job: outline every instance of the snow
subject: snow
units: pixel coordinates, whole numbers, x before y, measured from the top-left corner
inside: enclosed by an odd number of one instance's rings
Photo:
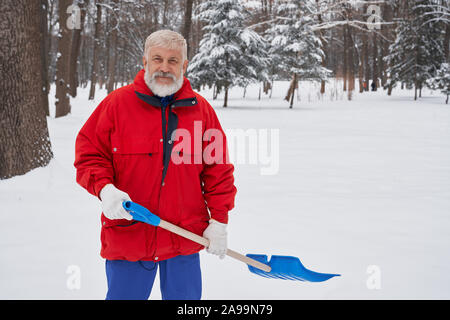
[[[201,92],[215,108],[224,129],[234,129],[279,130],[279,169],[272,175],[261,175],[262,163],[236,164],[235,177],[238,190],[235,209],[230,213],[229,230],[229,248],[244,253],[259,253],[298,256],[307,268],[320,272],[339,273],[343,275],[322,283],[310,283],[262,278],[249,272],[244,264],[228,257],[224,261],[202,251],[203,299],[450,299],[450,214],[450,108],[446,106],[442,95],[424,90],[420,101],[413,101],[413,91],[394,89],[391,98],[383,91],[360,94],[355,92],[352,101],[347,101],[340,85],[333,80],[327,86],[332,94],[320,98],[318,84],[300,83],[300,102],[296,98],[293,110],[283,99],[289,82],[275,82],[272,100],[264,95],[258,101],[259,85],[248,86],[245,100],[242,89],[236,88],[230,91],[229,108],[222,108],[223,95],[212,101],[212,90]],[[75,183],[74,144],[76,134],[95,107],[107,93],[98,88],[96,101],[88,102],[88,85],[72,102],[72,114],[55,120],[53,109],[48,120],[54,158],[47,167],[36,169],[24,175],[0,181],[0,200],[2,204],[0,219],[0,299],[104,299],[106,288],[104,261],[100,256],[100,202]],[[161,299],[158,278],[150,299]],[[54,86],[49,101],[54,108]]]

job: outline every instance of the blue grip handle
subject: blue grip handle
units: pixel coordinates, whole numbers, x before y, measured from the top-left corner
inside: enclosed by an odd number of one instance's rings
[[[150,224],[150,225],[157,226],[160,224],[161,219],[157,216],[144,207],[138,204],[131,201],[124,201],[122,204],[123,208],[129,212],[133,217],[133,219],[139,221]]]

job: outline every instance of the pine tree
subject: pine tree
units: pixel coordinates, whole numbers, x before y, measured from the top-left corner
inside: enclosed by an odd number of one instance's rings
[[[193,57],[188,69],[188,75],[194,88],[199,88],[206,85],[214,85],[217,92],[225,90],[224,107],[227,106],[229,89],[234,86],[246,86],[251,82],[267,80],[266,68],[267,58],[264,39],[255,32],[245,27],[245,22],[250,14],[238,0],[225,0],[213,1],[209,0],[200,4],[197,8],[195,18],[205,23],[203,29],[205,33],[199,45],[199,52]]]
[[[434,76],[442,63],[444,56],[442,48],[442,40],[440,35],[443,31],[439,28],[439,24],[429,19],[432,1],[428,0],[414,0],[408,2],[407,17],[399,21],[396,33],[396,38],[394,42],[389,48],[389,53],[385,60],[388,65],[389,80],[386,86],[392,88],[399,82],[403,82],[409,87],[415,86],[415,101],[417,98],[417,92],[427,83],[426,81]]]
[[[269,53],[272,61],[276,61],[278,65],[277,70],[285,74],[292,74],[293,78],[290,91],[288,95],[290,98],[290,106],[292,109],[294,92],[298,80],[303,79],[321,81],[326,79],[329,74],[329,70],[322,66],[322,61],[324,57],[321,39],[313,32],[312,27],[315,23],[311,9],[304,0],[294,0],[290,2],[281,2],[276,9],[276,14],[279,18],[266,33],[267,39],[270,40],[270,48]]]
[[[427,83],[429,87],[435,90],[441,90],[441,91],[445,96],[446,94],[446,104],[448,104],[450,92],[450,64],[448,63],[443,63],[440,68],[437,72],[436,76],[428,80]]]

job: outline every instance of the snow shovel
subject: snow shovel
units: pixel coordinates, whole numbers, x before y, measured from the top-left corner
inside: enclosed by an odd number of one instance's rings
[[[226,254],[231,257],[247,264],[250,271],[258,275],[269,278],[315,282],[320,282],[325,281],[335,276],[341,276],[338,274],[330,274],[314,272],[305,268],[297,257],[272,255],[269,262],[267,255],[255,254],[248,254],[245,256],[228,248]],[[193,241],[207,247],[209,246],[209,240],[198,235],[161,219],[144,207],[136,203],[129,201],[124,201],[121,205],[133,216],[134,220],[140,221],[155,226],[157,226]]]

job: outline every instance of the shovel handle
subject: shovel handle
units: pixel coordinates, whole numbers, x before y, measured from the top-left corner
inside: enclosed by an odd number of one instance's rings
[[[184,229],[177,226],[173,224],[161,219],[159,225],[159,227],[183,237],[207,247],[209,246],[209,240],[196,234]],[[227,249],[226,255],[259,269],[260,269],[266,272],[271,272],[271,267],[256,260],[248,257],[230,249]]]
[[[135,220],[141,221],[147,223],[151,225],[160,227],[166,230],[188,239],[204,246],[205,247],[209,247],[209,240],[196,234],[175,225],[166,221],[161,219],[157,216],[144,207],[136,203],[129,201],[124,201],[122,204],[125,210],[129,211]],[[271,272],[271,267],[256,260],[251,258],[229,249],[227,249],[226,255],[245,263],[249,265],[267,272]]]

